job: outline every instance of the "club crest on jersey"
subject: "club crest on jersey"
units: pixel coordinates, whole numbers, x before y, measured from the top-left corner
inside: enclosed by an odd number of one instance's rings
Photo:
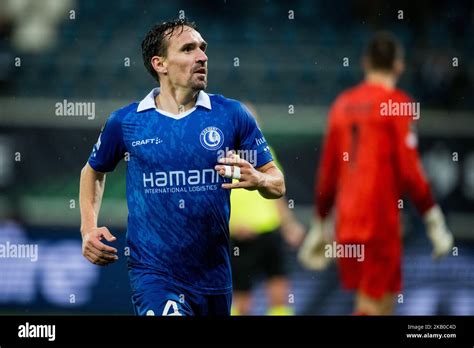
[[[219,128],[215,127],[208,127],[201,131],[200,135],[200,139],[201,145],[205,148],[209,150],[216,150],[220,148],[223,144],[224,140],[224,136],[222,132]]]

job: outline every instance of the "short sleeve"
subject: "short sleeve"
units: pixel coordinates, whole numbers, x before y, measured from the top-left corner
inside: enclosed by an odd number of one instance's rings
[[[124,143],[121,125],[121,121],[116,113],[112,113],[106,122],[100,134],[97,142],[94,146],[88,161],[89,165],[95,170],[99,172],[108,172],[113,171],[121,159],[124,157],[127,150]]]
[[[242,104],[238,102],[237,113],[237,123],[238,127],[237,131],[238,135],[238,150],[250,151],[256,154],[256,156],[247,156],[250,158],[256,157],[256,161],[249,161],[256,168],[260,167],[272,161],[273,159],[270,149],[261,131],[258,126],[254,117],[248,109]]]

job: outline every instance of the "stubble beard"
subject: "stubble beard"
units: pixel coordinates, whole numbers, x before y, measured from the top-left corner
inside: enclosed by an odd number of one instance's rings
[[[202,80],[203,79],[199,79],[193,80],[191,82],[191,88],[194,90],[198,91],[205,90],[207,87],[207,75],[206,78]]]

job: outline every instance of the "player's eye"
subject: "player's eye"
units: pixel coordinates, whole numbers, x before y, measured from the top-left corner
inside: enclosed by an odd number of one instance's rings
[[[191,46],[185,46],[183,49],[184,52],[188,53],[192,51],[193,47]]]

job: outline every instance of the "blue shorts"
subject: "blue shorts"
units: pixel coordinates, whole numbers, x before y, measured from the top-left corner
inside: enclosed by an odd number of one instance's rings
[[[204,295],[193,292],[168,281],[163,276],[151,273],[145,273],[134,271],[129,271],[132,290],[132,301],[136,315],[145,316],[229,316],[231,307],[232,293],[220,295]]]

